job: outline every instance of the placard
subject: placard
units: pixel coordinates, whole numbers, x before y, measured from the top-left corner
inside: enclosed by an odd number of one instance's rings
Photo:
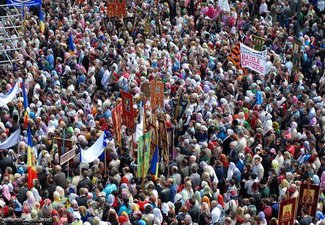
[[[305,183],[300,185],[299,200],[298,209],[298,213],[297,211],[298,218],[301,214],[301,208],[304,206],[308,208],[308,215],[312,216],[313,218],[316,214],[316,211],[319,197],[320,187],[319,185],[307,184],[306,185]]]
[[[248,68],[258,73],[262,74],[266,74],[266,62],[267,50],[263,51],[257,51],[248,47],[245,45],[241,43],[240,44],[240,54],[241,66],[244,68]]]
[[[280,203],[279,208],[278,221],[278,225],[292,225],[294,224],[296,209],[297,204],[297,200],[296,198],[292,198],[292,199],[285,200],[281,202]]]

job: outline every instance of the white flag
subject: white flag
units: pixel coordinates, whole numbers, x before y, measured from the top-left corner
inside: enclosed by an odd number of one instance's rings
[[[219,6],[221,10],[225,11],[226,12],[230,12],[230,7],[228,1],[229,0],[219,0],[218,3]]]
[[[7,104],[13,100],[20,91],[20,82],[16,82],[15,86],[9,91],[10,92],[5,95],[1,94],[0,95],[0,107],[7,105]]]
[[[17,130],[13,133],[2,143],[0,143],[0,149],[7,149],[19,143],[20,139],[20,129]]]
[[[262,74],[266,74],[266,62],[267,50],[263,51],[257,51],[241,43],[240,44],[240,52],[241,66],[244,68],[248,68],[258,73]]]
[[[81,163],[90,163],[92,162],[100,156],[103,152],[105,148],[104,143],[104,133],[105,135],[104,131],[101,135],[93,145],[89,148],[85,150],[83,150],[81,149],[80,155],[81,153]]]
[[[134,136],[134,141],[137,142],[139,138],[140,137],[144,135],[144,129],[143,131],[144,121],[144,107],[142,103],[140,107],[140,113],[139,111],[140,116],[140,120],[139,124],[136,125],[136,130]]]

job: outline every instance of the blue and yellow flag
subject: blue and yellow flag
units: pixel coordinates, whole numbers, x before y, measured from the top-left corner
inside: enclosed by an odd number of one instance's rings
[[[155,149],[155,151],[151,161],[150,168],[149,170],[150,174],[154,175],[155,179],[157,179],[158,175],[158,171],[159,165],[158,167],[159,159],[159,146],[156,146]]]
[[[39,14],[40,24],[39,25],[40,31],[43,35],[45,28],[45,22],[43,14],[41,7],[39,10]]]

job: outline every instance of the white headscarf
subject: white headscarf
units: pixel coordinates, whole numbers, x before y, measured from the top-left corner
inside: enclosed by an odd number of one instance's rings
[[[155,208],[154,210],[153,208],[153,213],[155,217],[154,220],[154,224],[161,225],[163,220],[163,217],[161,212],[159,208]]]
[[[214,183],[218,183],[219,182],[216,174],[215,171],[212,166],[208,165],[206,162],[202,161],[200,164],[201,168],[205,171],[204,172],[210,173],[209,174],[212,179],[213,184]]]
[[[239,172],[238,168],[236,166],[232,161],[229,165],[228,171],[227,174],[227,181],[231,180],[235,172]]]

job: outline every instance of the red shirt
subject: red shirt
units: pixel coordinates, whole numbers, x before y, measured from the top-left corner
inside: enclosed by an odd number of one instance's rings
[[[142,211],[143,213],[144,209],[144,206],[147,204],[149,204],[149,202],[145,200],[146,201],[138,201],[137,203],[139,206],[140,211]]]
[[[264,212],[266,221],[270,221],[270,220],[272,217],[272,208],[270,206],[266,206],[263,211]]]

